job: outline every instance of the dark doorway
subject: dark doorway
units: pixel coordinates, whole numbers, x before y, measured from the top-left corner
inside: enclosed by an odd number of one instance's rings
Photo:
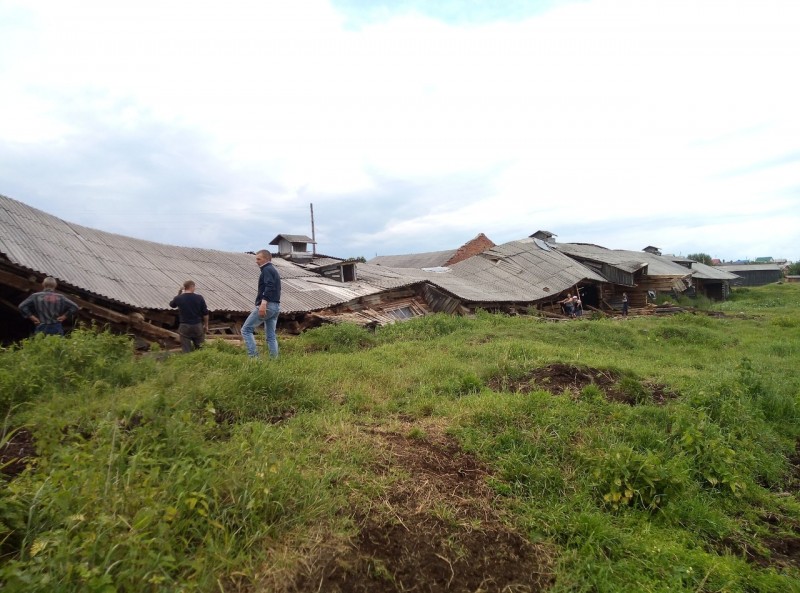
[[[585,286],[581,286],[578,290],[580,299],[584,307],[589,306],[596,308],[600,308],[600,291],[596,285],[589,285]]]

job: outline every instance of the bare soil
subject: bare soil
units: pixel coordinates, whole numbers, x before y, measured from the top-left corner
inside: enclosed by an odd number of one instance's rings
[[[28,465],[34,461],[37,455],[33,436],[30,431],[25,428],[18,428],[11,436],[0,448],[0,474],[10,478],[15,477],[23,471]]]
[[[608,400],[633,405],[646,401],[650,403],[661,404],[679,395],[664,385],[649,381],[640,381],[644,398],[620,387],[620,381],[624,378],[621,374],[614,371],[558,363],[532,369],[521,378],[496,377],[489,382],[489,387],[496,390],[503,390],[521,393],[529,393],[536,390],[542,390],[557,394],[567,392],[577,397],[585,386],[593,384],[600,388]]]
[[[494,494],[485,482],[487,471],[474,457],[461,451],[451,438],[427,429],[424,438],[412,438],[400,433],[372,427],[369,432],[387,453],[384,464],[375,470],[399,477],[392,491],[369,511],[356,517],[358,532],[344,549],[318,560],[314,571],[297,579],[291,591],[322,591],[338,593],[373,593],[394,591],[474,593],[496,591],[531,593],[546,590],[552,582],[551,565],[552,553],[546,546],[534,544],[505,523],[495,509]]]
[[[783,525],[779,534],[776,526],[774,534],[760,539],[756,545],[730,538],[723,540],[717,548],[719,552],[734,554],[741,557],[747,561],[763,568],[770,568],[778,570],[789,567],[800,568],[800,525],[787,526],[792,533],[786,534],[787,525]],[[764,520],[769,523],[769,517]]]

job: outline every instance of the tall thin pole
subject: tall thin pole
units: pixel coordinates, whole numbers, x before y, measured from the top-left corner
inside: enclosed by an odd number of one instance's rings
[[[311,221],[312,241],[312,251],[313,255],[316,255],[316,246],[315,235],[314,216],[313,203],[311,203],[310,206]]]

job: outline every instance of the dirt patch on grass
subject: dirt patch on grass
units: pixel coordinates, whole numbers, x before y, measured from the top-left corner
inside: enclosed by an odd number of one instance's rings
[[[718,552],[732,553],[741,557],[747,561],[760,567],[780,570],[784,568],[800,569],[800,531],[793,535],[789,534],[771,535],[760,540],[758,546],[728,538],[724,540],[716,547]]]
[[[307,591],[383,593],[390,591],[448,592],[536,592],[546,590],[552,581],[551,554],[546,546],[534,544],[503,522],[495,509],[495,495],[485,483],[487,471],[474,457],[461,451],[454,439],[428,428],[417,439],[401,432],[373,428],[368,431],[385,453],[385,460],[377,470],[396,479],[389,493],[369,511],[355,516],[359,530],[346,547],[319,559],[313,572],[298,579],[291,591]]]
[[[583,389],[589,385],[596,385],[608,400],[629,404],[649,403],[662,404],[678,395],[664,385],[655,382],[639,380],[614,371],[556,363],[550,365],[533,369],[520,378],[496,377],[489,381],[489,387],[495,390],[511,391],[521,393],[529,393],[536,390],[544,390],[556,394],[567,392],[576,397],[580,395]]]
[[[36,451],[34,439],[32,433],[25,428],[18,428],[0,448],[0,473],[10,478],[17,476],[21,472],[38,456]]]
[[[793,567],[800,570],[800,523],[783,516],[770,513],[762,517],[763,521],[768,525],[772,534],[765,537],[760,541],[761,550],[748,545],[738,545],[738,553],[749,561],[764,567],[771,567],[779,569],[785,567]],[[789,458],[791,469],[785,488],[779,495],[789,498],[800,491],[800,438],[795,443],[795,452]]]
[[[791,492],[800,492],[800,439],[797,439],[795,445],[795,451],[789,458],[791,469],[787,483],[787,489]]]
[[[756,561],[763,566],[770,566],[775,568],[783,566],[791,566],[796,568],[800,568],[800,534],[793,536],[774,536],[766,538],[763,542],[769,551],[768,557],[756,557]]]

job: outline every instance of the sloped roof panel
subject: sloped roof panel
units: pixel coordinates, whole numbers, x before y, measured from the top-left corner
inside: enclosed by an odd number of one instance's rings
[[[620,252],[595,245],[568,243],[559,243],[555,245],[559,251],[565,254],[578,259],[584,259],[600,263],[608,264],[626,272],[633,273],[649,265],[644,257],[645,253],[637,254],[633,256],[628,252]]]
[[[541,248],[531,239],[524,239],[496,246],[478,255],[455,264],[450,269],[450,274],[412,269],[391,268],[397,273],[417,281],[426,281],[468,302],[484,303],[532,302],[554,296],[584,281],[605,282],[604,278],[595,272],[572,259],[554,250]]]
[[[420,270],[414,269],[405,270],[364,263],[358,264],[357,273],[359,280],[366,282],[382,289],[393,289],[411,285],[422,281],[419,276]]]
[[[714,266],[718,269],[733,273],[757,271],[782,271],[780,266],[776,264],[732,264],[730,265],[726,265]]]
[[[706,280],[733,281],[741,277],[736,274],[721,270],[717,270],[710,266],[705,265],[700,262],[699,266],[697,262],[693,266],[693,273],[691,277]]]
[[[689,260],[691,263],[692,277],[705,280],[734,280],[739,278],[739,276],[733,273],[720,269],[717,267],[707,265],[700,262]]]
[[[456,250],[441,251],[403,255],[378,256],[367,261],[371,264],[399,268],[416,268],[420,269],[440,266],[444,266],[457,252]]]
[[[577,243],[557,243],[556,248],[567,255],[579,259],[584,259],[607,264],[624,271],[633,273],[647,266],[647,275],[652,276],[687,276],[691,274],[690,270],[672,261],[668,258],[650,253],[626,250],[612,250],[597,245]]]

